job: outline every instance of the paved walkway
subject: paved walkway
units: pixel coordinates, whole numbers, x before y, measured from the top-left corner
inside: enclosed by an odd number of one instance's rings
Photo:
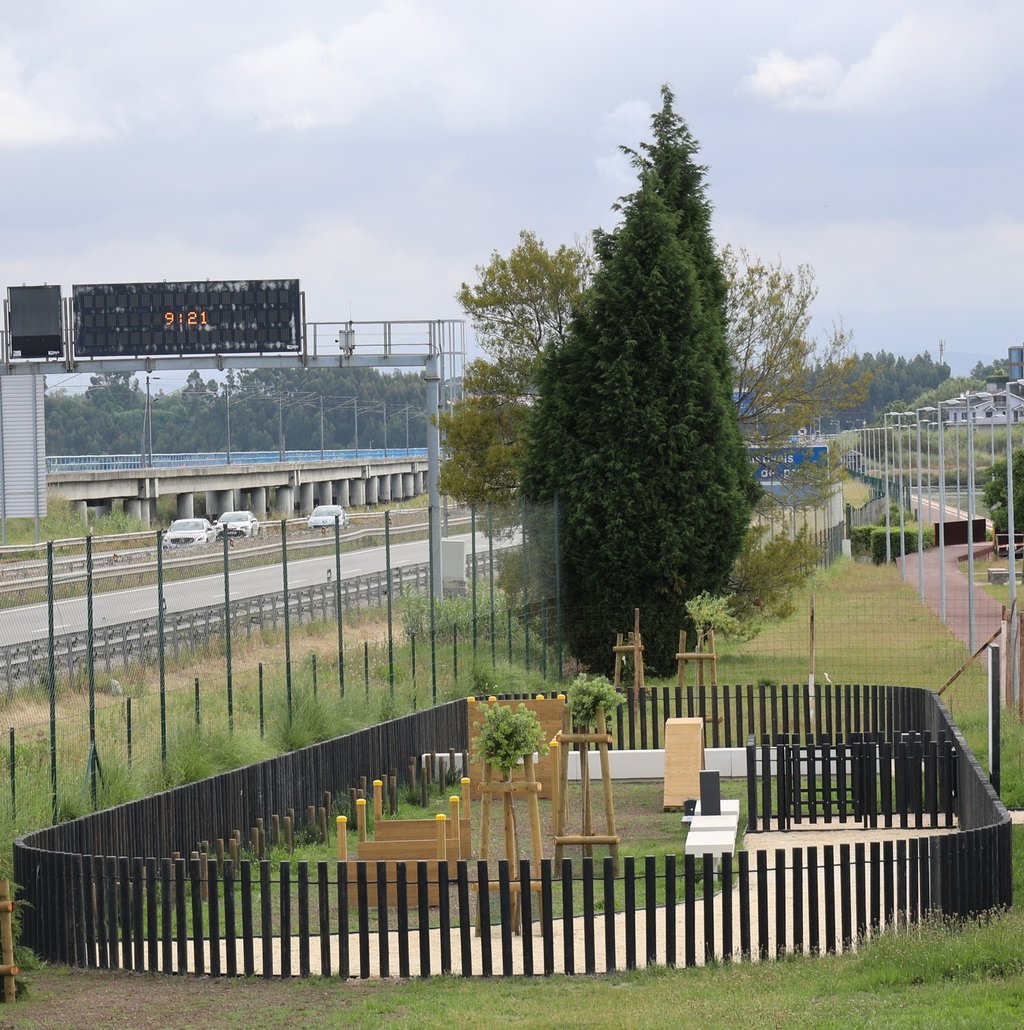
[[[941,553],[937,545],[920,553],[920,572],[918,554],[908,554],[904,559],[896,558],[896,565],[901,568],[905,580],[914,587],[919,587],[923,576],[924,600],[935,614],[941,617],[941,580],[944,578],[946,622],[952,634],[966,646],[970,645],[970,622],[971,612],[969,578],[966,571],[961,571],[961,562],[967,561],[967,544],[953,546],[947,545],[943,548],[945,562],[940,562]],[[991,544],[974,543],[974,650],[979,649],[999,627],[1002,615],[1002,607],[983,586],[987,583],[987,570],[993,559]],[[947,518],[957,518],[956,509],[948,509]],[[936,504],[932,517],[937,517],[938,508]],[[929,503],[925,502],[926,517],[928,513]],[[1005,561],[1000,560],[998,564],[1005,566]],[[944,576],[940,575],[944,564]]]

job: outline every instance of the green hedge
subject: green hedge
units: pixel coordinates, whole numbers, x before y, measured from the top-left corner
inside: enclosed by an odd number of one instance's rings
[[[871,556],[874,564],[884,564],[886,560],[886,531],[884,526],[871,527]],[[903,553],[908,554],[917,553],[917,530],[915,525],[913,531],[905,527]],[[899,526],[889,528],[891,558],[896,561],[901,553]]]

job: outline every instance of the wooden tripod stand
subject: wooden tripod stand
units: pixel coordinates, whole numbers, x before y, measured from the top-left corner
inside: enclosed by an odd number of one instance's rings
[[[519,868],[519,850],[513,801],[516,795],[525,796],[529,813],[534,869],[539,873],[543,852],[538,796],[541,786],[535,777],[534,758],[531,754],[523,757],[524,779],[520,781],[496,780],[494,767],[489,763],[484,764],[483,781],[480,785],[481,799],[481,842],[479,856],[484,862],[489,859],[490,845],[491,799],[496,795],[501,797],[505,839],[505,854],[512,871],[517,875]],[[516,933],[521,932],[521,891],[525,885],[516,880],[509,885],[512,896],[512,920]],[[540,879],[530,880],[529,889],[539,894],[541,889]],[[483,931],[481,912],[478,906],[476,929],[478,937]],[[491,881],[489,888],[496,891],[499,884]]]
[[[556,869],[560,867],[565,846],[582,846],[584,857],[592,857],[594,845],[608,845],[617,874],[620,840],[616,827],[608,750],[613,738],[608,732],[604,712],[598,711],[596,718],[596,732],[569,732],[567,728],[556,736],[555,742],[558,746],[558,760],[557,793],[553,800],[553,815]],[[572,744],[579,744],[582,809],[582,833],[566,833],[568,818],[568,760]],[[603,834],[595,833],[593,827],[592,800],[589,765],[590,746],[596,745],[601,769],[607,832]]]

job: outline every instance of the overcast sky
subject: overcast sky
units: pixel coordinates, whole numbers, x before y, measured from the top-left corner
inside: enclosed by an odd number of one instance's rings
[[[310,320],[457,318],[456,290],[493,251],[507,252],[523,228],[533,229],[550,248],[616,222],[612,205],[636,180],[617,148],[645,140],[661,83],[669,83],[707,164],[716,238],[769,260],[812,265],[820,292],[815,309],[818,335],[841,320],[859,352],[938,353],[941,339],[954,375],[1022,340],[1020,279],[1024,270],[1024,193],[1021,186],[1024,6],[1019,0],[860,0],[856,3],[786,0],[567,2],[264,0],[134,0],[4,0],[0,51],[0,286],[175,280],[296,277],[302,281]]]

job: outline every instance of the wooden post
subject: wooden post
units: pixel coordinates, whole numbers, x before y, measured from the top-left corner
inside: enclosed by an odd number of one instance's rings
[[[381,820],[383,816],[383,782],[380,778],[373,781],[373,809],[375,822]]]
[[[0,879],[0,952],[3,964],[2,971],[5,1003],[14,1003],[16,999],[16,987],[15,978],[21,971],[14,963],[14,947],[11,915],[17,904],[10,898],[10,883],[8,879]]]
[[[348,861],[347,833],[347,817],[343,815],[339,815],[336,819],[337,843],[337,857],[338,861]]]
[[[357,839],[360,844],[367,840],[366,811],[366,805],[367,803],[365,798],[357,798],[356,805]]]
[[[561,832],[559,823],[560,805],[560,777],[559,773],[561,766],[560,743],[556,737],[549,742],[549,749],[552,756],[552,767],[553,771],[551,811],[552,815],[552,833],[556,836]]]
[[[442,813],[438,813],[435,817],[437,829],[437,857],[439,861],[444,861],[447,856],[447,849],[446,830],[447,816]]]
[[[539,861],[539,856],[543,855],[543,846],[539,808],[537,801],[537,791],[532,791],[531,796],[534,800],[529,805],[532,844],[535,861]],[[536,784],[538,791],[541,785],[536,781],[533,754],[524,756],[524,770],[526,784]],[[534,871],[539,875],[539,868]]]
[[[471,779],[467,776],[463,776],[461,780],[462,811],[465,813],[464,818],[471,819]]]
[[[450,818],[454,825],[454,838],[456,849],[456,856],[461,858],[460,821],[460,799],[458,795],[451,795],[449,799],[450,813]]]

